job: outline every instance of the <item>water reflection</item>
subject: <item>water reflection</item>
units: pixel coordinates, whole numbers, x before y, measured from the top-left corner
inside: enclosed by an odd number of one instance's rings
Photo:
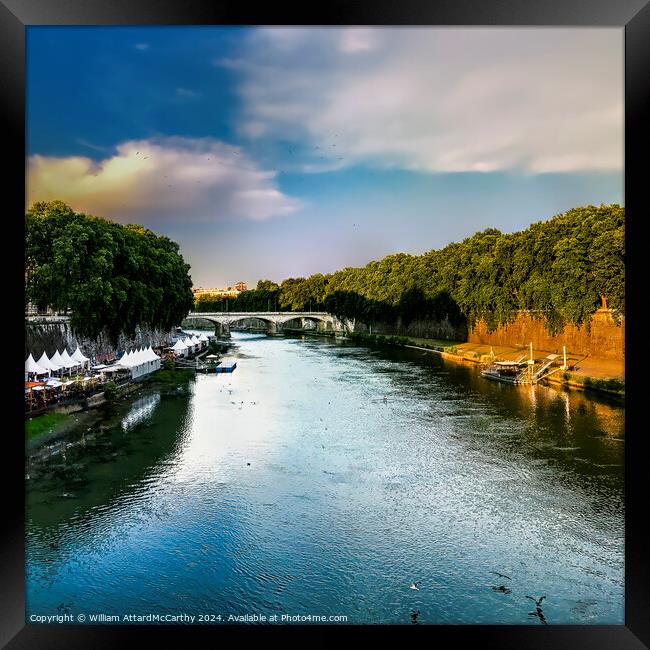
[[[122,429],[126,432],[149,418],[153,413],[160,401],[160,393],[155,393],[135,400],[126,416],[122,419],[121,423]]]

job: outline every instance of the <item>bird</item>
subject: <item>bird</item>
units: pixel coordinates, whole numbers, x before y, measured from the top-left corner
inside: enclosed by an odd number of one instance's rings
[[[249,462],[247,462],[247,466],[250,466],[252,464]]]
[[[525,597],[531,600],[536,603],[536,610],[527,614],[531,617],[538,617],[541,623],[546,625],[548,624],[544,615],[542,607],[542,602],[546,596],[541,596],[538,600],[528,595]]]
[[[510,594],[512,590],[508,588],[504,585],[502,585],[498,587],[494,586],[491,586],[492,590],[496,592],[502,592],[500,593]]]
[[[416,590],[420,590],[420,587],[421,581],[416,581],[418,582],[415,582],[410,585],[410,589]]]
[[[511,580],[511,578],[507,575],[494,571],[489,572],[498,576],[498,577],[505,578]]]
[[[532,596],[526,595],[525,597],[531,600],[536,603],[536,607],[537,609],[541,609],[542,605],[542,601],[546,598],[546,596],[542,596],[538,599],[533,598]]]

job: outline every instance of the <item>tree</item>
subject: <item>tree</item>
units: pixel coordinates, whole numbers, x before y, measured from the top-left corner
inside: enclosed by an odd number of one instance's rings
[[[104,332],[116,344],[120,334],[134,336],[137,327],[169,329],[180,322],[193,307],[192,283],[188,265],[184,261],[175,242],[137,225],[124,226],[101,218],[74,212],[70,207],[59,201],[47,203],[37,203],[26,213],[26,297],[38,306],[71,311],[71,325],[79,335],[95,338]]]

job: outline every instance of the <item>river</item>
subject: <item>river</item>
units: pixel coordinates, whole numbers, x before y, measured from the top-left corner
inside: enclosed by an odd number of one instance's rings
[[[443,361],[436,355],[416,350],[367,348],[315,337],[295,338],[233,333],[238,366],[233,374],[199,375],[184,388],[165,391],[150,386],[106,415],[104,420],[31,458],[27,483],[27,616],[67,613],[73,616],[144,614],[235,616],[253,615],[346,616],[348,623],[521,624],[624,624],[624,409],[617,403],[542,386],[510,386],[482,379],[475,368]],[[541,610],[527,597],[542,597]]]

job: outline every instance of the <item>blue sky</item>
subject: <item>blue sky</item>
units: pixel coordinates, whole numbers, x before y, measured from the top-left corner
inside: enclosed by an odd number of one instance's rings
[[[346,28],[120,27],[29,27],[27,41],[27,203],[58,198],[79,210],[120,221],[143,224],[178,241],[196,286],[225,286],[243,280],[253,285],[259,278],[281,279],[363,264],[393,252],[419,253],[459,240],[489,226],[510,232],[580,204],[623,203],[623,41],[621,29]]]

